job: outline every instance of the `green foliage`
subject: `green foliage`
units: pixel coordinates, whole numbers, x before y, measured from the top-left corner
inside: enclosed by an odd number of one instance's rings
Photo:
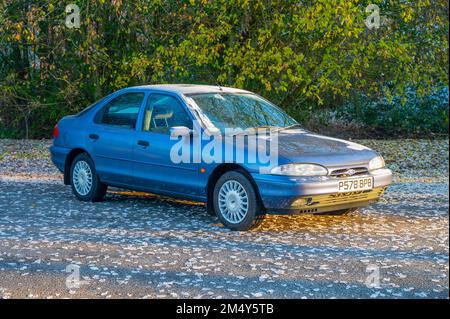
[[[374,100],[367,99],[367,96],[360,95],[356,98],[352,99],[342,107],[337,109],[336,114],[338,118],[359,123],[376,131],[392,136],[398,135],[423,136],[428,136],[432,133],[448,134],[449,122],[449,91],[448,86],[435,91],[431,94],[423,97],[419,96],[416,90],[410,89],[406,89],[406,98],[404,103],[403,98],[396,96],[391,99],[385,98]]]
[[[29,131],[32,136],[46,136],[60,117],[78,111],[99,98],[117,89],[132,85],[152,83],[197,83],[220,84],[245,88],[259,93],[295,113],[320,105],[339,105],[349,97],[362,92],[369,98],[377,98],[397,96],[408,98],[404,88],[416,87],[419,95],[428,94],[437,83],[448,85],[448,3],[444,0],[417,0],[406,2],[391,0],[364,1],[332,0],[305,1],[275,0],[192,0],[188,1],[134,0],[75,0],[81,9],[81,29],[68,29],[65,25],[65,3],[57,0],[0,0],[0,134],[24,135]],[[368,15],[365,11],[366,6],[373,2],[378,4],[386,23],[378,29],[369,29],[363,24]]]

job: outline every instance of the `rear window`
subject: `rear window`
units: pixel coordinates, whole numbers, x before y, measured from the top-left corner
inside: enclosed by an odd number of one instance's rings
[[[126,93],[119,96],[108,103],[100,112],[100,116],[96,116],[99,123],[118,127],[129,128],[135,128],[136,122],[138,115],[140,107],[144,98],[144,93]]]
[[[102,100],[99,100],[85,108],[83,110],[76,114],[76,116],[82,116],[86,114],[91,110],[95,108],[96,106],[100,104],[100,102],[104,99],[100,99]]]

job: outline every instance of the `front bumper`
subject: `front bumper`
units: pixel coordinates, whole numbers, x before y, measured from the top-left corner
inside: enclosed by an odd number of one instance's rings
[[[369,205],[377,201],[383,193],[386,188],[392,181],[392,174],[391,170],[385,168],[370,172],[370,174],[344,178],[339,178],[327,176],[313,177],[299,177],[281,176],[266,174],[251,174],[258,187],[264,206],[268,212],[293,214],[298,213],[317,213],[364,206]],[[339,181],[353,179],[362,177],[373,177],[374,186],[372,190],[343,193],[337,193]]]

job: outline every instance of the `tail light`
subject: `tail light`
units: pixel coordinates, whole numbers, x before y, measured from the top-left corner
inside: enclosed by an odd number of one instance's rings
[[[55,124],[53,132],[53,137],[56,138],[57,138],[59,134],[58,126],[59,125]]]

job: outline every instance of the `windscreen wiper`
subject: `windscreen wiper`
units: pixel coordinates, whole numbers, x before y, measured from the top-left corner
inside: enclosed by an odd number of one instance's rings
[[[250,127],[242,131],[233,133],[233,135],[251,134],[258,134],[258,130],[261,129],[275,129],[277,130],[281,128],[277,126],[265,125],[261,125],[263,126],[251,127]]]
[[[281,128],[277,130],[277,132],[285,130],[287,130],[297,127],[304,129],[303,128],[300,124],[296,123],[297,124],[293,124],[285,127],[281,127]]]

